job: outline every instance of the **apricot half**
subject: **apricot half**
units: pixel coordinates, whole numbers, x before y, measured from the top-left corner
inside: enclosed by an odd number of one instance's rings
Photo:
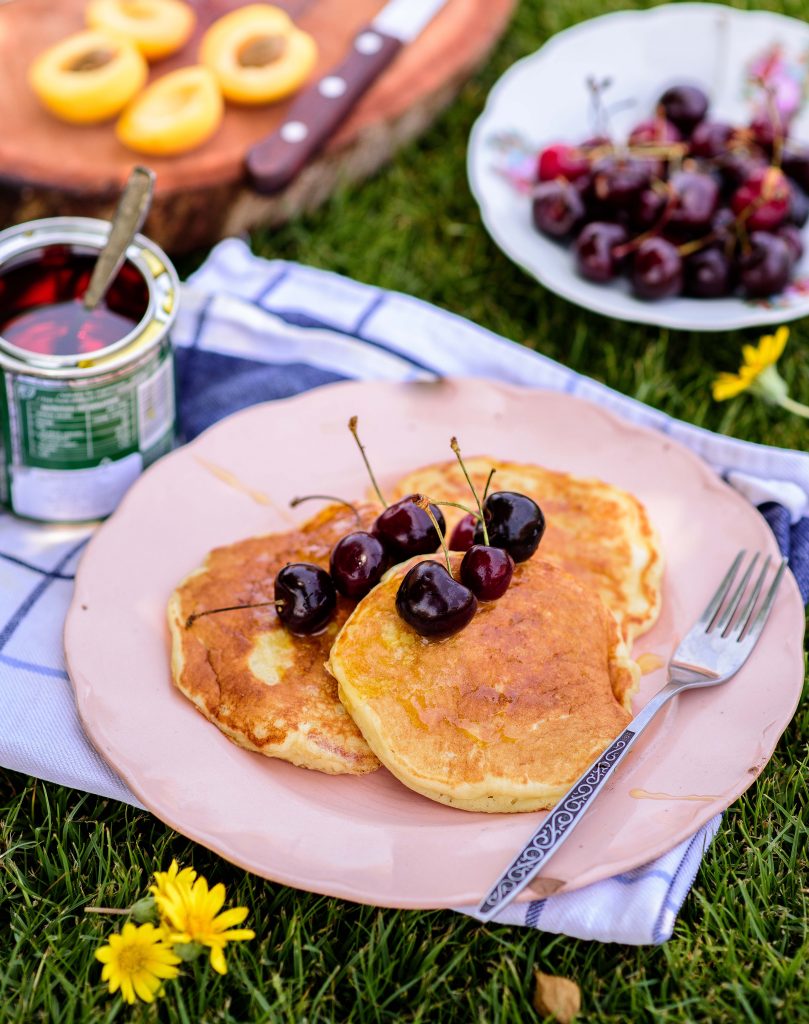
[[[86,23],[92,28],[109,32],[133,44],[150,62],[165,57],[179,50],[188,40],[196,23],[196,15],[192,8],[181,0],[90,0],[85,11]]]
[[[284,10],[269,4],[251,4],[228,14],[214,22],[203,37],[199,53],[200,61],[214,73],[226,98],[232,102],[247,105],[258,105],[282,99],[297,90],[311,74],[317,59],[317,47],[312,37],[296,27]]]
[[[29,83],[43,106],[62,120],[77,124],[88,124],[101,122],[117,115],[144,85],[148,74],[147,62],[135,47],[106,33],[90,30],[71,35],[38,56],[29,70]]]
[[[173,155],[196,148],[212,136],[219,126],[223,116],[224,102],[215,76],[205,67],[197,65],[181,68],[156,80],[128,106],[117,122],[116,135],[123,144],[138,152],[153,155]]]

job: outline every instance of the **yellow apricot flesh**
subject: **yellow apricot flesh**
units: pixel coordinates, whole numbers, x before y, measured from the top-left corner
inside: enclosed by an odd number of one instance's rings
[[[184,0],[90,0],[85,11],[85,18],[89,27],[108,32],[131,43],[150,61],[158,60],[178,51],[188,40],[196,24],[196,13]]]
[[[102,122],[117,115],[145,84],[148,74],[147,62],[135,47],[106,33],[89,29],[68,37],[39,55],[29,69],[29,83],[43,106],[60,119],[74,124],[90,124]]]
[[[181,68],[156,80],[124,110],[116,126],[116,136],[125,146],[138,152],[159,156],[175,155],[198,147],[208,140],[217,130],[222,120],[224,109],[223,98],[215,77],[207,68],[197,65]]]

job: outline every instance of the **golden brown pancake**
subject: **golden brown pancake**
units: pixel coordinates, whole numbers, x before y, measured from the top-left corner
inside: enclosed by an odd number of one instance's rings
[[[332,505],[298,530],[246,539],[211,551],[204,564],[181,583],[170,600],[168,614],[172,640],[172,672],[174,684],[203,714],[239,746],[331,774],[365,774],[380,766],[337,696],[337,684],[324,667],[333,641],[355,604],[338,596],[336,617],[320,635],[301,637],[290,634],[278,619],[274,607],[238,610],[203,616],[186,627],[188,617],[206,609],[273,600],[275,574],[289,562],[308,561],[328,568],[330,549],[345,534],[369,525],[379,510],[367,505],[360,510],[363,524],[360,528],[351,509]]]
[[[618,618],[624,636],[629,642],[652,627],[660,612],[663,561],[659,541],[642,504],[632,495],[597,479],[585,479],[533,465],[507,462],[480,455],[464,461],[481,496],[490,468],[496,468],[490,489],[518,491],[531,497],[542,507],[547,528],[536,555],[572,573],[601,598]],[[412,493],[425,493],[435,500],[452,500],[474,508],[474,500],[456,459],[418,469],[397,481],[391,501]],[[449,533],[464,513],[451,507],[443,507]]]
[[[630,719],[630,697],[638,685],[639,671],[629,654],[615,619],[597,595],[581,581],[548,562],[535,558],[517,565],[512,584],[500,600],[482,603],[468,627],[443,640],[422,638],[396,614],[395,597],[402,577],[413,562],[396,568],[357,606],[332,647],[329,666],[339,683],[339,695],[379,760],[407,786],[434,800],[467,810],[501,812],[528,811],[551,807],[588,765],[619,735]]]

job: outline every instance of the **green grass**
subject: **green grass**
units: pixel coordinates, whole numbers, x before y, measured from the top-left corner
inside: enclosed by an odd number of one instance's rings
[[[656,949],[588,943],[514,928],[480,925],[449,912],[405,913],[361,907],[289,890],[246,875],[137,810],[0,770],[0,1022],[53,1022],[125,1020],[180,1022],[350,1022],[453,1021],[519,1024],[537,1017],[529,1005],[533,967],[574,978],[583,989],[583,1021],[809,1022],[807,804],[809,710],[804,704],[782,739],[774,757],[752,789],[728,811],[723,828],[708,854],[670,942]],[[464,158],[467,135],[492,83],[512,62],[564,27],[605,11],[633,5],[606,0],[524,0],[504,42],[437,125],[371,182],[343,190],[321,210],[279,230],[255,234],[256,251],[333,269],[381,286],[409,292],[499,331],[675,416],[740,437],[790,447],[805,448],[805,423],[745,398],[718,407],[709,397],[708,384],[717,369],[735,369],[743,335],[682,334],[608,321],[588,314],[544,291],[500,254],[485,234],[465,182]],[[104,993],[92,952],[113,921],[83,914],[86,905],[127,906],[142,894],[151,872],[174,857],[192,863],[212,880],[226,883],[231,898],[249,906],[258,937],[234,953],[226,979],[192,966],[183,985],[172,985],[159,1007],[130,1010]],[[795,397],[809,402],[808,326],[798,324],[781,365]],[[800,17],[809,17],[809,0],[757,4]]]

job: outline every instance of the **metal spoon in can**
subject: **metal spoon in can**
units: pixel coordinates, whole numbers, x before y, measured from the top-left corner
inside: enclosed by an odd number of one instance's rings
[[[145,220],[151,204],[155,178],[154,172],[144,166],[135,166],[130,174],[113,216],[107,242],[99,254],[86,291],[81,302],[85,310],[91,311],[100,303],[124,262],[126,251]]]

